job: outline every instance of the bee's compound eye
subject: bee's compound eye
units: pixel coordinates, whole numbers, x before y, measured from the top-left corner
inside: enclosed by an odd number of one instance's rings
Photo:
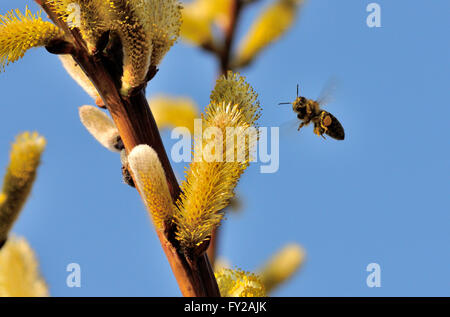
[[[331,117],[328,115],[324,117],[322,124],[327,127],[331,125],[332,121]]]

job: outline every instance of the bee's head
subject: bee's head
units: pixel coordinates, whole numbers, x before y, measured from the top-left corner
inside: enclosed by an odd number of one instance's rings
[[[304,97],[298,97],[293,104],[293,109],[297,114],[298,112],[298,117],[301,119],[306,115],[307,105],[308,100]]]

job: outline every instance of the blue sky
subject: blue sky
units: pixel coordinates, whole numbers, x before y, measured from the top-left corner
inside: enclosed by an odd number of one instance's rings
[[[326,108],[342,121],[346,131],[346,141],[322,140],[314,135],[310,126],[301,131],[280,129],[280,170],[273,174],[259,174],[259,164],[251,165],[243,177],[237,190],[245,205],[241,213],[229,215],[222,228],[220,253],[233,264],[246,270],[255,270],[275,251],[290,242],[300,243],[307,251],[307,261],[298,275],[272,295],[279,296],[450,296],[449,169],[450,150],[448,144],[450,45],[448,39],[450,2],[444,1],[378,1],[382,10],[382,28],[367,28],[365,7],[372,1],[309,0],[294,28],[279,42],[263,53],[253,65],[242,72],[258,93],[263,107],[262,126],[281,126],[295,117],[291,109],[275,106],[295,97],[295,85],[299,83],[305,96],[315,98],[329,78],[337,78],[339,84],[332,103]],[[39,257],[41,269],[53,296],[176,296],[180,294],[143,205],[135,191],[121,183],[119,158],[98,145],[83,128],[78,118],[78,106],[93,102],[67,75],[56,57],[36,48],[0,75],[0,154],[1,169],[7,165],[9,146],[15,135],[24,130],[37,130],[47,138],[48,144],[32,195],[13,231],[27,238]],[[214,58],[180,41],[169,53],[148,89],[148,96],[162,93],[191,96],[203,107],[207,104],[217,71]],[[82,288],[66,287],[66,266],[72,262],[80,263],[82,273]],[[373,261],[381,265],[381,288],[368,288],[366,266]],[[14,8],[35,7],[31,0],[3,0],[0,7],[2,13]],[[238,33],[243,34],[259,11],[258,6],[244,14]],[[174,168],[181,178],[184,165],[175,163]],[[175,142],[163,133],[167,149]]]

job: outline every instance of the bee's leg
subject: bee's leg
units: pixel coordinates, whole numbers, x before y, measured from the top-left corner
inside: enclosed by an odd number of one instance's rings
[[[304,125],[305,127],[305,123],[303,122],[299,125],[298,130],[299,132],[300,130]]]
[[[320,136],[325,139],[327,138],[325,137],[324,134],[326,131],[319,126],[316,125],[314,128],[314,133],[318,136]]]

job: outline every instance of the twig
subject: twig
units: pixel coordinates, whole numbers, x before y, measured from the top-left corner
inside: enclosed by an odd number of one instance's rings
[[[225,74],[229,70],[232,54],[232,50],[237,26],[241,11],[245,3],[241,0],[233,0],[231,4],[230,21],[225,31],[225,38],[223,52],[219,57],[220,61],[220,68],[221,74]]]

